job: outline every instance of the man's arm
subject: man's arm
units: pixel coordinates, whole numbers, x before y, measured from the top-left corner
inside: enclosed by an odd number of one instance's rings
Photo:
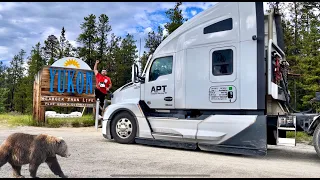
[[[112,84],[111,79],[109,78],[110,83],[107,89],[108,92],[111,88],[112,86]]]
[[[98,73],[97,66],[99,62],[99,60],[96,60],[96,62],[94,66],[94,72],[96,76]]]

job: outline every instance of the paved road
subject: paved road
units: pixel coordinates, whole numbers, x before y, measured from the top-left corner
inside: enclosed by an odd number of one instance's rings
[[[66,175],[73,178],[131,177],[149,177],[153,176],[160,177],[241,177],[298,177],[302,178],[309,177],[320,177],[320,158],[317,157],[313,146],[298,143],[297,147],[283,147],[269,146],[268,155],[264,157],[253,157],[233,155],[199,151],[193,151],[133,144],[135,145],[124,145],[109,141],[103,138],[100,132],[100,128],[98,132],[92,127],[86,128],[48,128],[28,127],[8,128],[0,127],[0,144],[10,134],[14,132],[26,132],[34,134],[45,133],[64,137],[69,146],[72,155],[68,158],[57,157]],[[48,168],[46,164],[42,164],[39,168],[38,173],[39,177],[55,178],[56,177]],[[0,178],[10,178],[12,173],[10,164],[6,164],[0,170]],[[22,174],[29,179],[28,165],[22,166]]]

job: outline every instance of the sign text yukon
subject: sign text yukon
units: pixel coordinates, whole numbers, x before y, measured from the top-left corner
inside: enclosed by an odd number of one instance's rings
[[[54,86],[55,78],[56,74],[58,74],[57,81],[57,92],[62,93],[66,92],[69,93],[75,93],[82,94],[82,93],[89,94],[87,93],[92,94],[93,92],[93,81],[94,75],[92,71],[86,71],[85,73],[81,71],[73,70],[69,69],[67,70],[65,69],[49,68],[50,74],[50,92],[54,92],[55,87]],[[74,78],[76,81],[75,85],[74,83]],[[84,73],[86,76],[86,78],[84,78]]]

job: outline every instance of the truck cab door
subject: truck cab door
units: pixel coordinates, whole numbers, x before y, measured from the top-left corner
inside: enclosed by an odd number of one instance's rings
[[[151,63],[150,67],[146,73],[145,84],[144,89],[145,87],[144,95],[145,93],[145,103],[152,109],[174,109],[174,55],[167,55],[165,56],[159,56],[154,58]]]

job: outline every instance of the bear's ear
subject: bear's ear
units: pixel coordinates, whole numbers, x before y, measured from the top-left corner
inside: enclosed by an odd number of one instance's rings
[[[62,137],[57,137],[57,143],[61,143],[63,139]]]

